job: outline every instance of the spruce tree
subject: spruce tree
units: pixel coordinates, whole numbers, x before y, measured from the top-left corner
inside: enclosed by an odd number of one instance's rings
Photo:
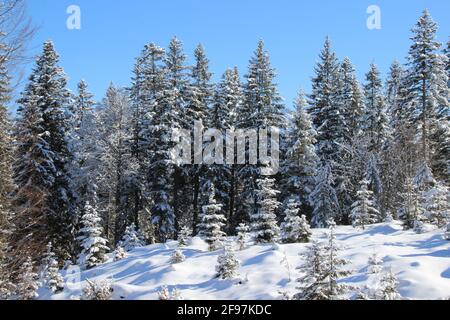
[[[256,130],[276,128],[281,130],[285,127],[286,119],[285,119],[283,102],[278,90],[277,86],[274,82],[276,74],[270,63],[269,54],[265,51],[264,42],[260,40],[257,48],[250,60],[246,81],[244,85],[244,102],[237,112],[239,116],[236,126],[239,129],[245,130],[252,129]],[[261,171],[265,166],[260,163],[256,164],[251,164],[247,163],[241,166],[238,173],[241,191],[238,201],[238,206],[241,212],[237,213],[242,217],[257,214],[257,196],[258,184],[257,180],[261,178]],[[247,150],[246,155],[249,155],[250,150]]]
[[[388,119],[386,113],[386,109],[385,100],[382,89],[383,88],[379,70],[375,64],[371,64],[370,70],[366,75],[366,83],[364,87],[365,99],[364,128],[363,126],[364,133],[369,137],[369,151],[378,156],[380,153],[386,142],[388,126]]]
[[[44,43],[43,53],[37,58],[35,66],[20,100],[18,127],[16,137],[18,148],[15,166],[15,181],[18,188],[15,201],[20,213],[14,218],[18,230],[14,235],[14,246],[23,253],[26,250],[34,257],[40,256],[45,250],[45,246],[50,240],[54,244],[56,253],[62,258],[66,258],[73,253],[74,228],[73,195],[70,189],[70,178],[68,174],[68,162],[71,157],[66,140],[68,129],[66,113],[69,97],[69,93],[66,87],[66,77],[58,64],[59,57],[55,50],[52,42],[48,41]],[[23,243],[24,239],[34,244],[33,250],[27,250],[27,244]]]
[[[177,249],[175,250],[174,250],[171,256],[170,262],[172,263],[170,264],[178,264],[183,262],[187,259],[186,258],[182,252],[181,250]]]
[[[323,245],[315,240],[308,248],[307,252],[304,254],[305,262],[296,269],[302,270],[303,276],[296,280],[300,284],[298,288],[299,292],[293,296],[295,300],[326,300],[325,291],[325,285],[323,277],[325,273],[325,253]]]
[[[176,130],[181,128],[180,119],[182,115],[181,112],[185,105],[183,94],[186,90],[188,83],[184,62],[186,58],[182,52],[181,44],[179,40],[175,38],[171,42],[167,54],[155,46],[152,55],[152,60],[154,64],[154,70],[152,74],[155,79],[159,79],[162,74],[162,92],[157,88],[152,109],[152,114],[149,127],[151,133],[149,163],[149,179],[151,191],[152,203],[151,211],[152,215],[152,222],[156,227],[155,232],[159,241],[164,242],[176,233],[176,219],[179,215],[179,191],[183,178],[179,169],[173,164],[172,151],[175,145],[172,139],[172,133]],[[165,63],[160,66],[160,60]]]
[[[304,276],[296,280],[301,284],[299,288],[300,292],[293,297],[298,300],[333,300],[342,299],[344,295],[348,294],[350,287],[338,281],[352,273],[344,268],[349,262],[340,257],[340,247],[336,241],[335,230],[336,226],[335,221],[331,220],[327,222],[330,227],[328,235],[328,241],[323,245],[314,241],[305,255],[306,259],[305,264],[297,268],[303,270]]]
[[[448,187],[441,183],[437,183],[434,187],[429,190],[424,192],[424,203],[425,215],[430,222],[436,225],[440,228],[444,228],[450,221],[450,203],[449,199],[450,195]]]
[[[143,237],[138,231],[135,225],[131,224],[132,225],[127,226],[123,236],[121,240],[119,241],[118,246],[122,248],[126,251],[131,251],[136,248],[145,246],[145,242],[143,241]]]
[[[64,280],[59,273],[59,267],[57,259],[52,249],[52,245],[50,242],[47,246],[47,250],[46,254],[43,259],[42,264],[42,276],[43,284],[53,293],[58,293],[64,289]]]
[[[317,138],[317,149],[318,155],[322,163],[329,161],[338,165],[341,151],[340,146],[344,143],[345,137],[343,132],[347,127],[345,120],[345,114],[342,103],[338,103],[340,78],[339,71],[340,65],[336,56],[332,49],[330,39],[327,38],[319,57],[319,61],[315,69],[315,75],[312,80],[312,92],[309,98],[311,116],[316,129],[318,133]]]
[[[429,163],[431,152],[430,141],[433,130],[433,125],[435,121],[440,102],[444,101],[445,107],[448,108],[448,85],[443,78],[445,74],[442,69],[444,67],[440,57],[437,53],[441,46],[436,40],[437,25],[433,20],[428,11],[425,10],[412,30],[412,35],[411,39],[413,43],[410,48],[408,58],[408,64],[409,68],[408,77],[408,90],[413,95],[416,106],[414,122],[420,129],[421,152],[420,155],[422,160]]]
[[[283,169],[284,182],[282,186],[283,196],[286,202],[293,198],[297,198],[302,204],[302,211],[308,212],[312,211],[309,205],[309,196],[313,190],[315,185],[314,177],[318,161],[315,146],[317,133],[313,127],[310,116],[306,110],[307,105],[303,92],[300,93],[295,103],[296,110],[293,112],[292,123],[288,131],[287,138],[287,153]]]
[[[375,294],[375,298],[378,300],[400,300],[402,296],[398,293],[398,289],[399,283],[396,277],[392,272],[392,269],[388,272],[384,273],[382,278],[380,281],[379,288]]]
[[[17,293],[18,299],[23,300],[33,300],[39,297],[37,291],[39,287],[38,277],[37,273],[35,273],[32,259],[29,257],[27,257],[24,263],[20,267],[18,271],[17,288]]]
[[[184,227],[183,226],[178,234],[178,242],[180,247],[186,246],[190,243],[192,235],[192,231],[189,227],[185,226]]]
[[[103,231],[101,224],[101,219],[97,213],[97,209],[88,202],[85,204],[85,212],[81,220],[81,225],[82,227],[79,231],[79,237],[77,238],[80,242],[81,251],[78,262],[81,267],[86,269],[90,269],[106,261],[105,255],[109,250],[106,239],[102,237]]]
[[[97,191],[98,186],[93,182],[97,180],[97,168],[99,165],[99,149],[97,143],[98,133],[95,121],[94,104],[93,96],[88,90],[87,82],[83,80],[78,83],[78,91],[71,108],[73,113],[71,123],[71,148],[73,155],[73,160],[70,167],[70,173],[72,177],[71,187],[76,196],[78,215],[82,215],[86,201],[93,201],[87,197]]]
[[[199,234],[204,237],[209,246],[209,249],[212,251],[216,250],[222,246],[222,242],[226,234],[222,231],[225,224],[226,220],[223,214],[222,208],[222,204],[216,202],[214,185],[211,184],[208,191],[209,197],[208,203],[204,205],[202,209],[201,222],[198,227]]]
[[[130,142],[131,140],[130,125],[131,113],[128,96],[124,90],[115,86],[111,83],[107,90],[106,95],[101,104],[97,122],[99,130],[99,138],[97,144],[99,148],[100,156],[100,162],[98,170],[98,189],[99,201],[98,205],[102,216],[103,229],[108,240],[117,243],[121,238],[127,226],[134,218],[132,208],[129,204],[134,197],[133,186],[131,178],[135,173],[136,167],[132,165]],[[109,233],[113,230],[113,234]]]
[[[251,229],[250,229],[253,235],[255,243],[259,244],[270,243],[274,243],[278,240],[279,232],[279,228],[277,223],[276,210],[281,206],[277,199],[279,192],[275,188],[275,180],[267,177],[258,180],[257,198],[258,208],[254,213],[250,215]]]
[[[236,239],[238,246],[239,250],[241,250],[241,251],[245,249],[248,238],[249,228],[246,224],[242,223],[241,224],[240,223],[236,229],[237,233],[237,235]]]
[[[217,187],[222,185],[221,177],[217,176],[218,172],[208,166],[196,163],[196,159],[198,150],[195,150],[195,143],[201,143],[204,149],[208,142],[200,141],[195,141],[194,130],[194,122],[200,123],[205,127],[209,127],[213,119],[210,108],[213,100],[214,91],[214,87],[211,82],[212,74],[209,70],[209,61],[206,56],[203,46],[200,43],[196,48],[194,53],[195,61],[191,74],[192,82],[189,88],[189,101],[185,111],[185,127],[191,134],[191,147],[195,152],[191,155],[193,164],[187,169],[190,182],[192,184],[193,196],[193,209],[194,213],[193,222],[195,226],[198,222],[198,215],[202,204],[208,201],[208,191],[209,183],[213,182]],[[224,204],[223,192],[217,192],[223,196],[218,199]]]
[[[312,235],[309,225],[305,215],[300,216],[300,212],[299,205],[295,200],[290,200],[287,205],[285,212],[285,216],[284,221],[281,225],[281,236],[283,243],[308,243]]]
[[[182,42],[175,37],[171,41],[164,59],[165,67],[165,85],[162,100],[162,104],[166,110],[160,110],[166,114],[160,116],[167,122],[170,134],[177,129],[192,129],[192,124],[187,114],[192,92],[188,73],[189,67],[185,65],[187,58],[183,51]],[[183,215],[190,210],[192,198],[189,186],[189,173],[185,166],[176,165],[168,167],[172,169],[172,198],[173,218],[168,211],[164,218],[163,237],[175,235],[179,230]],[[173,152],[171,147],[169,152]],[[171,159],[176,161],[179,159]]]
[[[324,167],[320,168],[319,172],[316,178],[316,186],[310,197],[314,208],[312,221],[312,225],[317,228],[328,227],[328,221],[332,218],[338,217],[339,211],[339,205],[337,197],[336,192],[333,186],[334,182],[334,179],[329,165],[325,165]]]
[[[369,264],[368,271],[371,274],[379,274],[383,269],[383,260],[379,258],[377,254],[376,253],[369,257],[368,264]]]
[[[364,230],[366,225],[369,225],[379,221],[380,219],[379,215],[379,211],[374,207],[373,196],[373,192],[368,189],[369,182],[365,179],[361,181],[359,190],[357,193],[356,201],[352,207],[351,217],[353,222],[353,227],[360,227]]]
[[[227,246],[221,255],[219,255],[216,267],[216,271],[217,273],[216,277],[223,280],[232,279],[238,276],[238,271],[240,264],[235,255],[233,250]]]

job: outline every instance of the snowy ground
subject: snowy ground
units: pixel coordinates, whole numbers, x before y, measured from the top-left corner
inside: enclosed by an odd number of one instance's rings
[[[194,238],[191,245],[182,250],[187,258],[185,262],[172,266],[169,261],[177,242],[164,245],[156,245],[135,249],[124,260],[104,264],[94,269],[80,273],[73,269],[65,275],[68,287],[63,293],[52,296],[41,290],[41,299],[73,299],[80,295],[86,279],[97,280],[109,279],[113,281],[114,299],[132,300],[137,299],[157,299],[161,286],[165,285],[172,289],[177,286],[184,299],[217,300],[227,299],[234,300],[248,299],[254,300],[279,298],[279,291],[294,293],[296,285],[295,280],[300,274],[296,268],[302,262],[299,254],[305,251],[307,245],[301,244],[270,246],[253,246],[236,254],[241,263],[240,274],[241,281],[226,281],[214,279],[216,261],[220,252],[208,252],[206,244],[198,238]],[[363,286],[369,281],[366,272],[368,258],[376,252],[384,262],[384,266],[393,270],[400,282],[400,292],[403,297],[413,299],[438,299],[450,297],[450,241],[445,241],[441,229],[424,234],[417,234],[411,231],[403,231],[399,223],[372,225],[364,231],[359,231],[349,227],[337,227],[337,238],[344,247],[341,255],[351,261],[350,269],[355,273],[342,281],[357,286]],[[326,230],[314,230],[314,238],[324,238]],[[290,272],[283,261],[287,256]]]

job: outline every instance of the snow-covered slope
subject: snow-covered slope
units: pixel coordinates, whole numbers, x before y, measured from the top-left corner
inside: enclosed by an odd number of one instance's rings
[[[187,258],[183,263],[171,265],[169,260],[173,250],[177,245],[175,241],[164,245],[155,245],[136,249],[130,253],[126,259],[116,262],[111,262],[81,273],[76,270],[69,270],[65,276],[68,288],[62,293],[52,296],[45,292],[40,292],[42,299],[73,299],[80,295],[86,279],[97,280],[109,279],[113,281],[114,299],[158,299],[158,292],[164,284],[171,289],[178,288],[184,299],[229,299],[233,300],[246,299],[279,299],[279,290],[294,294],[299,271],[295,268],[302,263],[299,254],[306,250],[307,244],[264,246],[253,246],[236,254],[241,263],[240,272],[240,280],[228,281],[215,279],[215,265],[220,252],[208,252],[206,243],[195,237],[191,245],[181,250]],[[371,225],[364,231],[356,230],[351,227],[337,227],[337,238],[343,247],[342,256],[351,261],[350,267],[355,273],[342,281],[357,286],[363,286],[369,280],[366,273],[368,258],[376,252],[383,261],[386,268],[391,268],[400,281],[400,292],[403,297],[414,299],[437,299],[450,297],[450,241],[444,241],[441,229],[422,234],[417,234],[411,231],[403,231],[399,223]],[[326,230],[314,230],[314,238],[318,239],[325,238]]]

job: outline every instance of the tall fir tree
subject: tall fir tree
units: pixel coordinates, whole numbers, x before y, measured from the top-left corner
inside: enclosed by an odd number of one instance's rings
[[[164,114],[158,116],[163,118],[161,122],[166,122],[167,128],[171,135],[174,130],[181,129],[190,129],[192,125],[187,116],[187,112],[191,94],[191,89],[188,71],[189,67],[185,65],[187,58],[183,51],[182,42],[175,37],[171,41],[168,49],[164,58],[165,68],[165,85],[161,103]],[[184,166],[180,165],[169,166],[171,173],[171,186],[172,184],[171,193],[171,208],[167,210],[164,219],[164,225],[162,229],[160,227],[160,237],[165,238],[176,235],[180,228],[179,224],[183,218],[183,214],[191,210],[191,193],[188,186],[188,172]],[[168,136],[170,148],[166,150],[171,151],[173,143],[170,136]],[[173,216],[172,218],[169,210],[173,210]]]
[[[106,95],[101,104],[97,119],[97,126],[99,130],[99,138],[97,144],[99,146],[100,158],[98,188],[98,205],[101,216],[106,238],[113,243],[117,243],[121,238],[129,222],[133,217],[131,204],[133,197],[133,190],[130,177],[134,174],[136,168],[131,165],[131,150],[130,146],[131,138],[130,127],[131,113],[128,96],[123,89],[110,84],[107,90]]]
[[[19,212],[15,218],[16,231],[14,235],[14,245],[21,253],[26,252],[33,257],[37,257],[45,251],[46,244],[50,241],[54,244],[57,255],[65,260],[73,254],[74,224],[73,195],[70,189],[70,178],[68,174],[68,162],[71,157],[66,139],[68,132],[68,125],[66,115],[69,99],[69,93],[66,87],[66,76],[58,65],[59,58],[51,41],[46,41],[44,45],[43,53],[38,57],[28,84],[20,100],[18,127],[16,137],[18,150],[15,165],[15,181],[18,188],[15,201]]]
[[[276,74],[270,63],[269,54],[265,51],[264,42],[260,40],[256,50],[250,61],[244,89],[244,102],[241,107],[237,112],[239,116],[236,126],[239,129],[245,130],[252,129],[257,130],[275,128],[282,130],[285,126],[286,121],[284,113],[284,107],[283,100],[278,91],[277,86],[274,81]],[[257,181],[261,176],[261,171],[264,166],[259,160],[257,164],[251,164],[246,161],[246,164],[241,166],[239,173],[239,180],[241,185],[242,191],[238,200],[240,211],[238,214],[245,219],[248,215],[257,214],[257,195],[258,185]],[[248,157],[251,147],[246,151]]]
[[[413,43],[410,48],[408,58],[408,90],[413,96],[416,107],[414,121],[419,130],[419,135],[421,143],[421,151],[420,155],[422,160],[428,163],[431,161],[433,139],[432,138],[437,115],[441,104],[444,104],[444,108],[448,109],[449,105],[448,98],[448,80],[441,57],[438,53],[441,45],[436,39],[437,25],[433,20],[428,11],[425,10],[412,30],[412,35],[411,39]]]
[[[72,162],[70,166],[70,172],[72,179],[71,187],[76,196],[78,216],[82,215],[84,206],[90,194],[97,191],[97,187],[94,181],[96,181],[96,171],[99,164],[98,158],[99,154],[96,140],[98,137],[95,119],[93,95],[88,90],[87,83],[82,79],[78,84],[78,90],[71,107],[72,111],[72,120],[70,125],[71,129],[70,138],[70,147],[73,155]]]
[[[379,70],[375,64],[371,64],[370,70],[366,75],[366,83],[364,87],[365,98],[365,102],[364,127],[363,125],[364,132],[368,137],[369,147],[369,151],[378,156],[381,152],[386,143],[388,127],[388,121],[382,83]]]
[[[338,103],[340,78],[339,71],[340,65],[336,56],[332,49],[330,39],[327,38],[319,56],[319,61],[315,69],[315,75],[312,80],[312,92],[309,97],[310,111],[314,125],[318,133],[317,140],[317,145],[318,155],[322,163],[328,162],[335,168],[339,163],[339,159],[341,150],[340,147],[344,143],[345,137],[343,132],[347,127],[345,121],[345,114],[342,109],[343,107],[342,103]]]
[[[221,81],[216,87],[210,122],[210,126],[221,131],[224,135],[223,143],[224,149],[224,157],[228,157],[230,152],[233,156],[233,164],[228,163],[213,165],[209,165],[207,174],[208,180],[212,181],[216,187],[216,193],[220,202],[224,204],[224,209],[227,213],[228,230],[232,232],[238,226],[238,220],[235,215],[236,208],[235,208],[238,184],[235,162],[234,148],[231,150],[227,149],[227,142],[235,142],[230,133],[234,131],[237,118],[237,113],[243,102],[243,93],[238,70],[236,66],[234,69],[227,69],[223,75]]]
[[[315,185],[314,177],[319,160],[317,156],[315,146],[317,133],[313,127],[310,116],[306,110],[307,105],[303,92],[301,92],[295,102],[295,110],[292,117],[292,122],[288,130],[287,137],[287,153],[282,170],[283,176],[283,180],[282,191],[285,202],[296,197],[302,206],[302,211],[310,215],[312,211],[309,200],[309,196],[313,190]]]
[[[194,53],[195,61],[191,74],[192,82],[189,89],[189,102],[185,112],[185,116],[187,124],[186,128],[191,134],[191,149],[195,151],[192,155],[192,165],[187,169],[188,173],[186,180],[189,180],[192,185],[193,194],[192,209],[194,213],[193,222],[195,226],[198,222],[198,215],[201,211],[200,207],[209,199],[208,191],[210,183],[214,183],[217,181],[211,181],[215,176],[215,170],[208,174],[210,167],[198,163],[196,158],[200,155],[199,152],[203,153],[203,148],[207,142],[201,141],[196,141],[196,136],[194,132],[194,122],[200,123],[205,127],[209,127],[213,119],[210,108],[213,100],[214,90],[214,86],[211,82],[212,74],[209,70],[209,63],[203,46],[200,43],[196,48]],[[222,182],[217,182],[215,185],[220,186]],[[200,144],[202,148],[198,148]]]

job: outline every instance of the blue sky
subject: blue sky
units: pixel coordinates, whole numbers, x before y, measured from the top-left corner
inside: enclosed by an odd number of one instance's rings
[[[129,85],[134,60],[146,43],[153,41],[164,48],[175,34],[182,42],[191,62],[193,49],[200,41],[205,46],[216,81],[227,67],[238,66],[242,74],[246,72],[248,61],[259,39],[263,38],[278,76],[276,80],[287,106],[291,106],[298,89],[302,87],[308,91],[313,70],[319,52],[327,35],[331,37],[335,50],[340,58],[349,57],[355,65],[361,80],[371,62],[376,61],[384,75],[395,57],[404,62],[410,43],[410,30],[424,8],[428,8],[440,26],[438,37],[441,42],[446,42],[450,33],[450,0],[397,0],[393,1],[377,0],[315,0],[311,1],[293,0],[173,0],[169,1],[155,0],[29,0],[29,13],[40,29],[30,48],[30,53],[39,54],[42,42],[52,38],[61,57],[61,64],[70,78],[69,87],[73,90],[80,79],[86,79],[97,100],[101,99],[109,83],[125,86]],[[367,7],[372,4],[380,6],[382,15],[382,30],[370,30],[366,27]],[[66,23],[68,16],[66,10],[69,5],[78,5],[81,9],[81,30],[67,30]]]

